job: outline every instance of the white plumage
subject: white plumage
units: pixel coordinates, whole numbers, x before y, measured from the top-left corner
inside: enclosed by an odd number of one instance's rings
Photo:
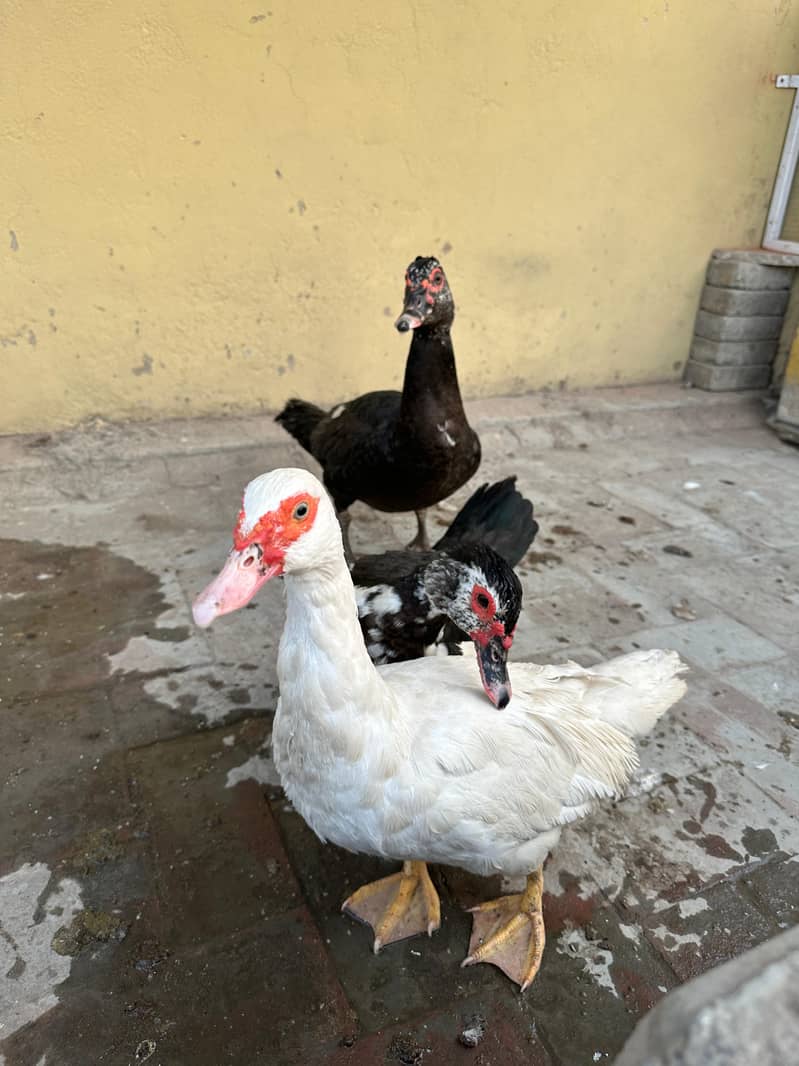
[[[287,576],[288,613],[278,661],[281,695],[273,730],[274,756],[287,796],[318,835],[348,849],[403,860],[414,859],[458,865],[476,873],[524,874],[541,863],[556,842],[562,826],[585,812],[590,801],[619,793],[638,763],[631,737],[645,733],[685,689],[676,653],[640,650],[587,671],[573,663],[560,667],[514,664],[514,698],[501,712],[488,704],[472,657],[426,658],[374,668],[364,648],[347,567],[343,564],[312,588]]]
[[[648,731],[685,690],[680,659],[675,652],[638,651],[585,670],[572,662],[559,667],[517,663],[512,666],[513,700],[501,711],[486,700],[472,657],[424,658],[375,668],[367,654],[358,620],[354,589],[345,561],[335,512],[319,481],[306,471],[282,470],[261,477],[247,487],[245,506],[248,527],[302,492],[320,501],[312,526],[285,548],[284,564],[287,615],[278,658],[280,697],[273,728],[274,759],[288,798],[320,838],[352,850],[399,860],[449,863],[477,873],[527,874],[539,867],[558,840],[562,827],[585,813],[595,800],[619,793],[638,763],[633,738]]]

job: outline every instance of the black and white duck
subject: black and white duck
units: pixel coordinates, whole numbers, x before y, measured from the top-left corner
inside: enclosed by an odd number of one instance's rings
[[[383,512],[415,511],[419,530],[409,548],[429,549],[425,510],[452,494],[477,471],[481,457],[480,440],[467,421],[460,393],[451,336],[454,308],[453,297],[440,262],[434,257],[419,257],[411,263],[406,271],[403,310],[395,324],[400,332],[413,331],[402,391],[390,390],[370,392],[326,411],[301,399],[291,399],[275,418],[322,466],[324,483],[332,497],[347,541],[348,508],[358,499]]]
[[[484,687],[489,699],[498,707],[506,706],[512,694],[506,665],[522,603],[522,586],[513,569],[525,554],[538,531],[532,504],[516,489],[514,476],[491,485],[484,484],[473,493],[432,550],[425,552],[398,550],[359,557],[351,568],[362,629],[370,657],[376,665],[413,659],[438,650],[460,655],[460,642],[473,641]]]

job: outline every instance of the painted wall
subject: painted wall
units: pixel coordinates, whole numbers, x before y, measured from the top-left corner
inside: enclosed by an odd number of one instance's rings
[[[440,253],[459,307],[453,336],[465,394],[679,378],[708,253],[715,246],[758,244],[792,95],[772,88],[771,74],[796,70],[797,0],[605,0],[597,2],[422,0],[403,2],[248,0],[6,0],[0,9],[0,202],[5,219],[0,246],[0,432],[62,427],[93,415],[136,418],[278,407],[291,393],[330,403],[364,390],[399,384],[408,341],[391,328],[400,307],[405,264],[417,253]]]

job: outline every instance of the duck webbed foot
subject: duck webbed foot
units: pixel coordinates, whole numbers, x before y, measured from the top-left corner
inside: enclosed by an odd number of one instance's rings
[[[426,551],[430,550],[430,543],[427,531],[426,522],[426,509],[415,511],[417,522],[417,533],[413,540],[406,546],[410,550],[415,550]]]
[[[424,862],[406,861],[402,871],[361,887],[345,901],[341,909],[371,926],[375,932],[374,949],[375,954],[386,944],[424,933],[430,935],[440,927],[440,902]]]
[[[473,916],[473,927],[469,947],[469,956],[463,961],[462,967],[482,962],[493,964],[501,970],[524,991],[533,981],[540,966],[545,943],[545,933],[542,910],[543,867],[528,876],[526,890],[522,893],[503,897],[483,903],[471,909]]]

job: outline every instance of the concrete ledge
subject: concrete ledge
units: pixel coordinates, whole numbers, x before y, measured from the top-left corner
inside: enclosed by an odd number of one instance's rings
[[[733,341],[753,341],[777,339],[782,331],[783,316],[729,317],[701,310],[697,313],[695,325],[695,334],[712,340]]]
[[[700,304],[700,308],[719,315],[740,316],[783,316],[788,302],[790,290],[767,290],[727,288],[713,285],[706,285],[703,290]]]
[[[718,967],[667,996],[638,1026],[613,1066],[751,1066],[783,1066],[796,1061],[796,1050],[799,1039],[799,928],[795,928],[728,963]]]
[[[727,391],[765,388],[769,383],[771,375],[771,364],[748,366],[721,366],[699,362],[691,358],[686,364],[683,380],[698,388],[711,391]]]
[[[720,341],[694,336],[690,351],[690,358],[698,362],[720,366],[742,366],[763,365],[771,363],[776,353],[777,340],[753,341]]]

